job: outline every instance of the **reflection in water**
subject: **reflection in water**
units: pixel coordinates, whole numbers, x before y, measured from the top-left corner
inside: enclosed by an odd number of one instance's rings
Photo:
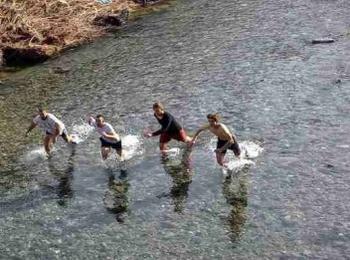
[[[58,179],[59,183],[57,187],[57,193],[58,199],[57,203],[62,206],[66,205],[68,199],[72,198],[74,192],[71,186],[74,176],[73,178],[74,165],[75,147],[72,147],[72,151],[69,157],[67,167],[62,170],[57,168],[56,167],[51,159],[49,160],[48,164],[49,170],[54,177],[55,175]]]
[[[110,172],[109,177],[108,188],[104,196],[103,202],[106,208],[110,211],[116,214],[116,220],[121,223],[124,222],[125,214],[127,210],[129,201],[128,200],[128,195],[127,193],[129,188],[129,184],[127,176],[127,171],[121,169],[119,179],[120,180],[116,180],[114,174]]]
[[[181,160],[179,161],[166,156],[162,156],[162,163],[166,172],[172,177],[173,183],[169,196],[173,199],[174,211],[178,213],[182,213],[184,209],[187,197],[188,197],[188,192],[189,186],[192,181],[193,174],[193,169],[191,165],[191,149],[186,149],[183,153]]]
[[[236,242],[239,238],[242,232],[243,227],[245,222],[246,222],[247,218],[246,208],[248,204],[247,183],[247,176],[246,171],[241,171],[233,173],[226,178],[223,184],[223,193],[227,201],[232,207],[229,215],[227,218],[227,223],[229,227],[230,233],[230,237],[232,242]]]

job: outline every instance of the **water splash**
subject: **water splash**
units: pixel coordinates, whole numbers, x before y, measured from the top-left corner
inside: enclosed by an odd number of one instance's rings
[[[72,131],[71,136],[72,134],[73,141],[77,143],[80,143],[86,140],[94,128],[86,123],[81,123],[83,124],[73,124]]]
[[[123,153],[124,154],[123,157],[124,160],[129,160],[137,155],[142,155],[144,152],[143,148],[141,147],[141,143],[142,144],[139,136],[130,134],[120,138],[122,139]]]
[[[181,149],[178,147],[173,147],[175,148],[170,148],[170,149],[163,151],[165,152],[167,156],[174,157],[178,156],[180,153]]]
[[[254,161],[250,159],[252,159],[256,158],[260,155],[263,150],[263,149],[259,144],[248,140],[239,142],[241,153],[240,159],[234,156],[226,155],[225,160],[226,158],[226,166],[223,170],[223,174],[225,175],[227,174],[227,170],[232,171],[238,171],[249,165],[255,165]],[[216,146],[217,138],[212,138],[210,141],[209,150],[215,154],[214,152],[216,148]]]
[[[42,147],[37,147],[25,154],[24,159],[25,160],[23,161],[30,162],[36,161],[43,160],[47,159],[47,155],[43,147],[41,146]]]
[[[256,158],[260,155],[263,150],[263,149],[259,144],[255,143],[252,141],[243,141],[239,143],[243,157],[241,158],[247,158],[251,159]]]
[[[110,169],[118,169],[125,170],[131,166],[133,164],[141,158],[138,158],[144,154],[144,149],[142,146],[141,137],[137,135],[133,135],[129,134],[120,138],[122,141],[123,155],[121,159],[118,155],[117,160],[116,160],[114,155],[110,155],[108,159],[104,161],[105,166]]]

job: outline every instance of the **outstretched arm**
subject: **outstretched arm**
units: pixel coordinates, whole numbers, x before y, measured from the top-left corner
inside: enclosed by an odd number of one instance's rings
[[[37,124],[32,121],[32,122],[28,129],[27,130],[25,135],[28,136],[29,132],[37,126]]]
[[[210,126],[208,125],[206,125],[198,129],[194,136],[193,137],[191,142],[193,145],[196,141],[200,133],[204,131],[209,129]]]
[[[55,139],[59,134],[60,134],[62,130],[59,124],[57,123],[55,123],[55,127],[53,135]]]
[[[87,122],[88,120],[88,124],[91,126],[96,126],[96,121],[94,117],[93,116],[89,116]]]

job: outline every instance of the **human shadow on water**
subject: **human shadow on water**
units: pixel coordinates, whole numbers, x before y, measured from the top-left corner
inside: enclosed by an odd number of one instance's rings
[[[129,185],[128,178],[128,174],[126,170],[120,170],[120,174],[119,179],[115,179],[115,175],[113,172],[109,172],[108,188],[104,195],[103,202],[107,210],[115,214],[117,221],[121,223],[125,221],[126,214],[128,207],[129,203],[128,194]]]
[[[188,194],[189,186],[192,181],[192,178],[194,174],[193,169],[191,163],[191,149],[186,149],[183,153],[181,159],[176,158],[172,158],[163,154],[162,159],[162,164],[164,168],[166,173],[172,178],[173,184],[171,188],[169,193],[162,194],[157,198],[167,197],[171,197],[173,201],[174,207],[174,212],[182,213],[185,207],[186,201]]]
[[[226,199],[227,203],[232,206],[229,216],[225,220],[226,224],[229,228],[229,236],[232,242],[237,242],[239,239],[242,233],[244,225],[247,219],[248,192],[247,191],[248,182],[247,177],[247,168],[237,172],[231,172],[225,179],[222,186],[223,194]]]
[[[57,187],[55,188],[56,190],[57,195],[58,199],[57,201],[58,205],[62,206],[66,206],[68,200],[72,198],[74,194],[74,192],[72,188],[72,183],[74,178],[73,174],[74,170],[74,164],[75,148],[73,148],[71,153],[68,159],[67,167],[63,169],[57,168],[54,164],[54,162],[51,157],[48,162],[48,167],[50,172],[53,176],[57,177],[58,183]]]

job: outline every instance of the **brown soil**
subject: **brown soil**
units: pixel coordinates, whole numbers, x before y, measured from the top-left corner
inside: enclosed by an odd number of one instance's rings
[[[132,12],[140,5],[131,0],[111,0],[109,4],[102,4],[94,0],[27,0],[23,1],[9,0],[0,0],[0,53],[8,48],[23,49],[34,49],[39,50],[50,56],[68,47],[74,46],[105,34],[105,28],[98,26],[93,23],[94,19],[99,16],[109,14],[117,14],[126,9]]]

